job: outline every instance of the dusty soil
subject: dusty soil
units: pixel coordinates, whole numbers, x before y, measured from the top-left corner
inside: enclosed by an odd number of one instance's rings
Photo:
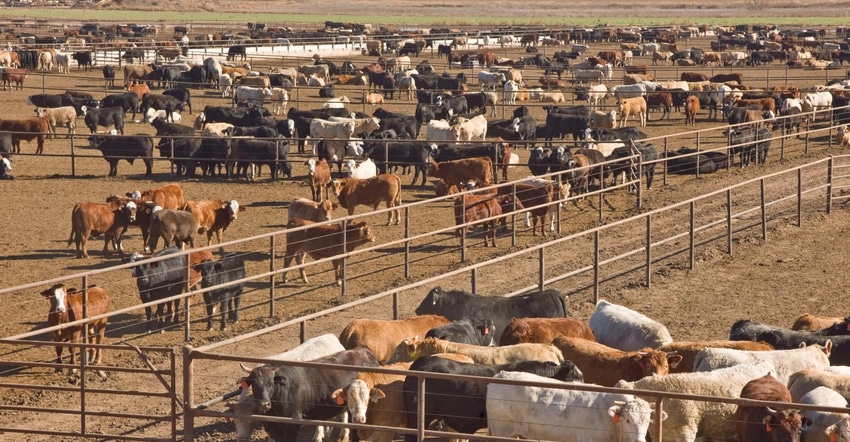
[[[842,293],[850,216],[842,205],[827,217],[821,200],[808,202],[802,228],[792,226],[795,221],[785,208],[773,215],[765,243],[754,228],[736,236],[732,255],[725,254],[725,241],[713,241],[698,249],[696,270],[687,270],[683,256],[663,262],[654,269],[652,288],[643,287],[641,271],[602,284],[600,297],[632,307],[667,325],[676,340],[725,339],[734,320],[745,318],[788,326],[800,312],[842,316],[847,297]],[[168,162],[156,161],[153,178],[145,178],[143,164],[119,164],[119,177],[106,178],[107,166],[96,151],[76,149],[76,154],[91,154],[93,158],[77,158],[75,176],[71,176],[68,139],[49,139],[43,156],[14,156],[14,181],[0,181],[0,224],[5,227],[0,239],[0,272],[4,288],[121,264],[120,257],[103,257],[98,239],[90,242],[91,258],[79,261],[66,243],[69,227],[68,213],[75,201],[102,201],[106,196],[178,181],[189,199],[236,198],[248,210],[226,231],[226,241],[283,229],[286,205],[293,197],[309,195],[302,158],[295,156],[295,177],[278,182],[231,182],[215,179],[178,179],[170,174]],[[207,332],[197,300],[191,312],[192,346],[205,345],[385,290],[403,283],[437,275],[459,267],[458,240],[448,233],[429,236],[413,244],[411,278],[403,277],[402,244],[379,246],[402,237],[401,227],[383,227],[384,214],[366,218],[375,227],[378,249],[355,259],[347,270],[353,279],[343,299],[332,285],[328,264],[307,269],[312,283],[276,284],[276,315],[269,316],[267,284],[261,280],[248,285],[239,321],[224,332]],[[665,186],[658,176],[654,189],[644,192],[644,210],[663,207],[737,182],[841,152],[827,148],[823,138],[813,141],[808,154],[803,154],[803,142],[792,138],[786,143],[786,159],[780,162],[775,146],[765,167],[726,170],[697,179],[692,176],[671,176]],[[60,387],[77,386],[81,379],[40,367],[21,368],[19,362],[47,362],[54,356],[51,348],[1,345],[3,383]],[[30,78],[24,91],[6,91],[0,112],[5,118],[31,116],[25,97],[33,93],[78,89],[104,95],[99,73],[78,73]],[[46,302],[37,293],[46,287],[39,286],[6,294],[0,336],[11,336],[46,326]],[[177,374],[182,366],[179,353],[184,341],[180,328],[145,336],[142,311],[136,310],[113,317],[107,334],[108,342],[173,348],[177,353]],[[525,258],[479,273],[478,292],[506,293],[536,282],[537,261]],[[195,400],[200,403],[231,390],[239,372],[235,363],[198,362]],[[52,409],[76,409],[79,397],[52,390],[6,388],[0,403]],[[89,409],[126,413],[171,414],[170,404],[161,399],[89,394]],[[220,353],[260,357],[278,353],[297,344],[298,330],[291,328],[221,348]],[[0,427],[79,431],[79,419],[68,414],[3,412]],[[307,336],[339,332],[347,322],[356,317],[390,318],[392,305],[388,299],[309,322]],[[125,419],[92,418],[87,431],[152,438],[169,438],[169,425]],[[589,264],[592,240],[583,237],[547,252],[547,277]],[[411,235],[423,234],[452,225],[450,203],[437,201],[411,210]],[[138,304],[138,295],[128,270],[91,277],[110,292],[113,311]],[[164,389],[153,376],[112,373],[106,381],[92,374],[85,379],[94,388],[160,392]],[[566,206],[562,215],[563,235],[597,225],[597,206],[593,198]],[[552,285],[570,296],[571,314],[585,320],[593,310],[587,276]],[[503,236],[498,250],[482,249],[479,237],[470,241],[469,260],[475,262],[542,241],[521,227],[515,247]],[[267,239],[227,248],[244,254],[250,275],[269,270],[269,243]],[[619,189],[605,197],[604,223],[636,214],[633,195]],[[200,419],[193,430],[198,440],[233,440],[232,425],[221,419]],[[805,86],[823,83],[824,74],[775,67],[770,75],[774,80],[788,73],[790,83]],[[605,251],[643,239],[642,226],[627,226],[605,239]],[[650,121],[646,130],[652,137],[685,131],[682,114],[674,113],[672,121]],[[105,366],[143,367],[135,352],[114,350],[104,356]],[[400,293],[400,314],[409,315],[429,288]],[[685,231],[686,218],[671,216],[653,220],[660,232]],[[404,185],[404,202],[422,201],[434,195],[431,183],[424,189]],[[193,91],[196,110],[208,104],[224,104],[215,91]],[[726,213],[721,201],[702,204],[699,210],[712,220]],[[1,440],[74,440],[63,438],[0,432]],[[298,108],[318,107],[317,91],[304,89]],[[125,250],[138,252],[142,246],[138,229],[125,236]],[[395,99],[383,107],[412,114],[413,102]],[[444,286],[469,288],[468,276],[439,282]],[[719,126],[703,111],[698,117],[697,129]],[[670,148],[694,144],[694,134],[670,140]],[[153,133],[151,126],[136,123],[127,125],[127,133]],[[746,78],[765,78],[762,68],[743,68]],[[167,358],[151,353],[151,362],[162,369],[170,366]],[[722,135],[702,137],[703,146],[722,145]],[[281,269],[283,236],[277,237],[276,267]],[[511,170],[512,180],[528,175],[525,167]],[[677,74],[670,69],[657,72],[658,78],[671,79]],[[787,183],[771,181],[766,192],[781,188]],[[255,60],[255,66],[265,71],[272,62]],[[822,180],[825,170],[807,175],[807,179]],[[541,74],[528,68],[524,76],[532,80]],[[23,143],[23,152],[34,153],[34,143]],[[179,397],[183,397],[181,380],[174,380]],[[708,47],[708,40],[692,41],[693,46]],[[542,109],[533,108],[534,116],[543,119]],[[508,56],[519,56],[518,49],[510,49]],[[634,60],[636,64],[649,63],[646,58]],[[523,162],[529,152],[519,151]],[[346,94],[359,98],[359,90]],[[186,124],[195,116],[184,115]],[[609,48],[595,44],[593,50]],[[413,176],[403,176],[406,185]],[[838,70],[829,77],[843,76]]]

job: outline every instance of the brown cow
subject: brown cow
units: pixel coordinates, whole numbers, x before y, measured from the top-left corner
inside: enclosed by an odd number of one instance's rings
[[[50,134],[50,123],[46,118],[38,117],[22,119],[4,119],[0,120],[0,131],[4,131],[11,132],[12,142],[12,153],[20,153],[20,144],[21,140],[28,141],[37,140],[37,147],[36,154],[43,154],[44,141],[47,135]]]
[[[801,415],[797,409],[787,409],[775,410],[769,407],[761,406],[749,406],[739,405],[735,413],[734,420],[737,424],[737,435],[739,441],[778,441],[799,442],[802,428],[812,424],[812,419]],[[769,374],[748,382],[741,391],[740,398],[791,403],[791,396],[787,387]]]
[[[585,339],[589,341],[595,341],[595,337],[586,322],[573,318],[514,318],[505,328],[499,341],[499,346],[511,345],[522,343],[550,343],[556,338],[560,336]]]
[[[150,189],[141,192],[137,191],[131,192],[126,194],[127,197],[138,199],[141,201],[152,201],[164,209],[179,209],[183,208],[185,204],[184,197],[184,193],[182,188],[178,183],[173,183],[158,188]]]
[[[649,109],[661,107],[662,113],[660,119],[664,119],[665,115],[669,121],[670,117],[670,111],[673,104],[672,93],[670,92],[648,92],[646,96],[646,104]]]
[[[286,248],[284,260],[284,269],[290,266],[294,257],[297,265],[303,264],[305,254],[316,260],[333,257],[345,253],[350,252],[360,245],[376,241],[371,229],[365,222],[347,224],[344,233],[340,224],[321,225],[306,229],[286,233]],[[342,285],[342,277],[341,270],[342,258],[332,260],[336,284]],[[293,219],[288,222],[287,229],[313,225],[314,222],[301,219]],[[303,282],[308,283],[305,270],[303,267],[299,271]],[[283,283],[287,282],[285,269],[282,275]]]
[[[758,99],[739,99],[733,102],[735,107],[747,107],[751,105],[760,107],[762,111],[776,112],[776,103],[774,99],[770,97]]]
[[[311,158],[304,163],[307,165],[310,186],[313,200],[319,202],[329,198],[328,191],[328,186],[331,180],[331,173],[329,165],[325,159],[316,160]]]
[[[495,53],[490,51],[478,54],[478,59],[480,66],[489,66],[495,63],[497,58]]]
[[[154,70],[151,66],[145,65],[127,64],[123,66],[123,72],[125,87],[133,82],[136,83],[148,81],[154,79]]]
[[[694,95],[688,95],[685,106],[685,125],[695,125],[695,119],[696,115],[700,109],[700,103],[698,98]]]
[[[104,289],[96,285],[89,285],[86,291],[86,312],[89,316],[85,316],[83,307],[84,303],[83,293],[74,288],[68,289],[63,283],[59,283],[46,290],[42,291],[41,295],[50,300],[50,309],[48,315],[48,323],[50,327],[104,314],[109,312],[109,296]],[[89,327],[90,334],[89,343],[98,344],[103,344],[108,318],[104,317],[90,322],[85,325],[79,325],[58,330],[52,332],[52,337],[55,342],[63,342],[82,343],[83,327]],[[88,362],[92,365],[99,365],[101,361],[101,348],[91,348]],[[70,364],[77,364],[77,349],[69,346]],[[63,346],[56,346],[56,363],[61,365],[62,361]],[[70,371],[75,374],[78,370],[74,368]],[[61,372],[61,368],[57,366],[56,371]]]
[[[356,206],[361,205],[372,206],[374,211],[382,201],[389,208],[401,206],[401,187],[400,178],[393,174],[381,174],[375,177],[366,179],[348,178],[335,179],[331,181],[330,185],[341,207],[346,208],[349,216],[354,214]],[[387,225],[398,225],[400,221],[400,208],[388,212]]]
[[[565,360],[570,360],[581,370],[585,377],[583,382],[612,387],[621,380],[630,381],[635,381],[647,376],[665,375],[669,373],[669,368],[678,365],[683,357],[674,353],[648,349],[628,352],[615,349],[599,343],[580,338],[560,336],[553,340],[552,344],[562,351]]]
[[[107,203],[85,202],[75,204],[72,210],[72,227],[67,244],[76,243],[76,258],[88,258],[87,242],[90,235],[98,236],[104,234],[104,244],[103,251],[105,255],[109,254],[107,247],[112,240],[113,248],[123,255],[123,248],[121,242],[121,235],[136,218],[136,204],[132,202],[111,201]]]
[[[796,318],[792,326],[792,330],[809,331],[819,330],[831,327],[831,326],[844,321],[844,318],[838,317],[817,316],[805,313]]]
[[[670,373],[687,373],[693,371],[696,354],[706,348],[724,348],[751,351],[766,351],[775,350],[772,346],[763,342],[718,340],[720,341],[681,341],[669,343],[657,348],[661,351],[674,352],[682,356],[682,360],[677,367],[672,367]]]
[[[288,220],[292,220],[298,218],[318,222],[326,221],[331,219],[332,213],[339,205],[332,203],[326,199],[321,202],[317,202],[304,198],[296,198],[288,205]]]
[[[509,195],[496,195],[489,194],[485,195],[463,195],[455,197],[454,202],[454,211],[456,223],[459,226],[468,223],[502,215],[504,213],[523,209],[521,202]],[[492,238],[493,247],[496,247],[495,239],[497,226],[500,220],[499,217],[479,223],[485,228],[484,241],[484,246],[488,247],[488,236]],[[456,231],[456,235],[460,237],[465,236],[467,227],[459,227]]]
[[[593,164],[589,158],[583,154],[574,154],[568,163],[569,167],[569,171],[566,175],[570,185],[570,193],[578,195],[585,193],[587,193],[589,181],[590,167]]]
[[[641,128],[642,127],[646,126],[647,114],[647,105],[646,100],[642,97],[636,97],[632,98],[621,98],[618,103],[618,109],[621,120],[620,127],[626,127],[628,119],[631,115],[637,115],[639,119]],[[672,97],[671,99],[671,105],[672,103]]]
[[[12,83],[16,84],[15,85],[15,90],[21,89],[22,91],[24,81],[28,75],[29,71],[25,69],[11,68],[5,68],[0,75],[0,79],[2,79],[3,87],[4,92],[8,84],[9,89],[12,89]]]
[[[743,75],[740,73],[731,73],[727,74],[717,74],[710,78],[711,83],[728,83],[732,82],[737,83],[737,86],[743,86]]]
[[[501,195],[510,195],[513,189],[517,189],[515,195],[521,204],[529,213],[533,223],[532,235],[537,236],[538,221],[540,225],[541,236],[546,236],[546,217],[555,207],[549,204],[557,199],[555,192],[553,183],[541,181],[533,184],[527,183],[518,183],[513,186],[500,187],[497,192]],[[504,227],[506,222],[504,218],[502,221]],[[526,225],[530,224],[528,219],[526,219]]]
[[[145,94],[151,93],[147,83],[143,83],[135,84],[125,83],[125,89],[128,93],[132,93],[136,95],[140,103],[143,99]]]
[[[238,214],[246,210],[235,200],[226,201],[218,199],[213,200],[196,201],[187,201],[185,205],[182,209],[191,212],[198,224],[198,233],[207,233],[207,246],[211,245],[213,233],[215,234],[218,245],[222,243],[223,232],[227,229],[231,222],[238,219]]]
[[[414,336],[425,336],[430,329],[450,323],[448,319],[439,315],[423,315],[397,320],[385,320],[357,319],[351,322],[344,328],[339,336],[340,343],[347,349],[351,349],[361,346],[369,348],[375,355],[381,364],[385,364],[405,339]]]
[[[704,74],[696,72],[682,72],[680,75],[680,81],[695,82],[709,81],[709,77]]]
[[[492,161],[488,158],[480,157],[440,162],[430,164],[428,171],[428,176],[441,179],[449,186],[454,185],[460,188],[461,184],[471,181],[489,184],[493,183],[493,170]]]
[[[154,201],[145,201],[133,198],[114,195],[106,198],[106,203],[118,202],[125,204],[129,202],[136,204],[136,216],[134,221],[129,224],[139,227],[141,231],[145,252],[149,252],[148,246],[149,230],[152,216],[157,205]]]

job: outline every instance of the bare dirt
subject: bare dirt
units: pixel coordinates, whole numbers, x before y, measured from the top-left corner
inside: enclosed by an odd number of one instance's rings
[[[667,325],[676,340],[725,339],[732,323],[742,317],[788,327],[801,312],[838,316],[846,314],[844,287],[850,215],[842,205],[827,217],[822,205],[808,204],[801,229],[789,215],[772,220],[765,243],[753,229],[735,239],[733,255],[727,255],[722,242],[712,242],[699,250],[696,269],[688,270],[681,260],[656,267],[651,288],[643,287],[641,276],[631,275],[602,284],[601,297],[631,307]],[[156,161],[153,178],[145,178],[143,164],[119,164],[119,177],[106,178],[107,164],[92,150],[74,150],[94,158],[78,158],[74,177],[67,156],[71,151],[69,139],[48,140],[43,156],[15,155],[12,181],[0,181],[0,226],[0,275],[4,288],[120,264],[120,258],[102,256],[99,240],[90,241],[91,259],[74,259],[73,247],[67,247],[70,208],[77,201],[102,201],[106,196],[155,187],[175,180],[183,186],[188,199],[235,198],[248,210],[226,231],[226,241],[284,229],[286,203],[296,196],[309,196],[302,158],[295,156],[294,178],[270,183],[267,174],[254,183],[172,177],[167,161]],[[403,246],[391,245],[360,257],[347,269],[354,279],[344,300],[330,283],[329,264],[308,269],[312,283],[276,285],[276,315],[269,317],[268,286],[261,281],[248,285],[239,321],[224,332],[207,332],[199,306],[192,308],[192,345],[201,346],[385,290],[406,281],[400,264]],[[659,176],[653,189],[644,193],[644,210],[655,209],[748,179],[843,151],[827,148],[823,138],[812,142],[809,154],[803,154],[802,141],[790,139],[782,162],[774,145],[765,167],[725,170],[702,178],[672,176],[665,186]],[[46,362],[54,356],[51,348],[0,345],[2,383],[62,387],[79,385],[79,378],[36,367],[19,369],[13,361]],[[77,89],[104,95],[100,72],[82,73],[73,70],[71,75],[31,76],[24,91],[5,91],[0,111],[4,118],[26,117],[33,114],[25,99],[29,94]],[[38,295],[43,286],[5,294],[0,336],[11,336],[46,326],[47,302]],[[437,275],[459,266],[458,240],[449,234],[437,234],[415,243],[411,281]],[[181,329],[144,336],[143,313],[137,310],[115,316],[109,326],[108,342],[173,348],[177,353],[177,374],[182,366],[179,352],[184,343]],[[520,259],[479,274],[479,292],[503,294],[536,281],[536,260]],[[200,362],[194,392],[199,403],[231,390],[239,374],[236,363]],[[4,388],[2,405],[20,405],[57,410],[77,408],[78,397],[53,390]],[[89,408],[118,413],[171,414],[170,405],[159,399],[89,394]],[[3,412],[0,426],[42,430],[79,429],[79,419],[63,413]],[[222,348],[221,353],[260,357],[278,353],[297,344],[298,329],[274,333]],[[307,323],[307,336],[339,332],[348,321],[358,317],[389,318],[392,310],[389,299]],[[137,420],[92,418],[87,430],[149,438],[169,438],[168,424],[140,424]],[[449,202],[433,202],[411,211],[411,234],[422,234],[453,225]],[[91,278],[110,292],[113,310],[138,305],[138,295],[128,270]],[[153,377],[114,372],[105,382],[92,374],[85,381],[95,388],[162,392],[161,384]],[[589,261],[590,240],[583,237],[551,251],[546,259],[553,273]],[[595,226],[598,206],[590,199],[566,205],[562,217],[564,234]],[[587,320],[593,308],[591,291],[580,288],[587,278],[552,285],[570,294],[571,315]],[[470,241],[470,261],[474,262],[542,241],[521,227],[515,248],[502,236],[498,251],[482,249],[479,237]],[[244,254],[250,274],[258,274],[270,268],[267,239],[228,248]],[[621,189],[606,196],[604,223],[636,214],[634,196]],[[235,440],[231,425],[222,419],[200,419],[193,430],[198,440]],[[771,79],[788,74],[790,83],[805,86],[823,83],[825,73],[772,68]],[[683,115],[675,112],[671,121],[650,120],[646,132],[653,137],[684,131]],[[115,350],[104,355],[105,366],[143,367],[134,352]],[[375,228],[378,245],[401,237],[401,227],[383,227],[384,214],[367,218]],[[428,288],[400,293],[400,315],[410,315]],[[608,246],[642,240],[641,228],[627,227],[608,239]],[[225,104],[215,90],[192,91],[196,110],[207,104]],[[424,189],[405,185],[403,201],[413,203],[433,196],[431,183]],[[0,440],[75,440],[66,438],[0,432]],[[318,107],[317,91],[304,89],[298,108]],[[142,248],[138,229],[125,236],[125,249],[131,252]],[[414,103],[396,99],[383,107],[412,114]],[[654,221],[667,229],[685,230],[685,220],[671,218]],[[698,116],[697,129],[719,126],[703,111]],[[443,286],[470,288],[466,277],[442,281]],[[765,78],[764,68],[741,68],[747,78]],[[154,133],[149,125],[132,123],[126,133]],[[671,140],[671,148],[694,144],[694,135]],[[167,369],[168,359],[151,353],[152,364]],[[702,210],[724,213],[723,204],[706,203]],[[282,268],[281,251],[284,237],[277,238],[277,268]],[[511,180],[527,176],[525,167],[512,169]],[[655,76],[671,80],[677,73],[667,68]],[[255,67],[264,71],[275,62],[254,60]],[[541,73],[526,68],[525,76],[532,83]],[[23,153],[34,153],[35,143],[23,143]],[[533,116],[542,120],[544,111],[535,106]],[[708,47],[708,40],[692,41],[693,46]],[[700,142],[721,144],[719,135]],[[785,185],[768,183],[767,192]],[[611,45],[593,45],[593,50],[608,49]],[[372,59],[352,55],[356,63]],[[182,399],[182,381],[174,384]],[[508,56],[519,56],[519,49],[510,49]],[[635,64],[649,64],[649,59],[639,58]],[[842,78],[843,70],[826,75]],[[403,183],[409,183],[413,176],[402,176]],[[523,163],[529,152],[520,149]],[[185,114],[185,124],[195,117]],[[359,98],[359,90],[347,94]]]

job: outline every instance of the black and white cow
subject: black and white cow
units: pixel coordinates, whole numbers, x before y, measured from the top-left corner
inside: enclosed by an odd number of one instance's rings
[[[850,365],[850,335],[831,336],[807,331],[797,331],[768,325],[746,320],[739,320],[733,324],[730,333],[730,340],[740,341],[744,340],[763,341],[773,346],[778,350],[787,350],[799,348],[803,345],[809,345],[816,344],[825,346],[829,340],[833,346],[829,355],[830,365]]]
[[[213,326],[212,318],[216,304],[219,304],[220,312],[220,330],[225,331],[228,321],[234,323],[238,322],[238,311],[244,286],[244,282],[221,288],[204,291],[203,296],[207,313],[207,331],[212,330]],[[242,279],[246,277],[245,263],[238,253],[232,252],[222,256],[217,261],[205,260],[194,267],[202,274],[201,285],[204,289]]]

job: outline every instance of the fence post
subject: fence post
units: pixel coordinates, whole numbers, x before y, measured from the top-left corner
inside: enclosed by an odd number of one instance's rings
[[[70,347],[72,352],[79,350],[80,356],[80,426],[81,435],[85,436],[87,434],[86,425],[86,374],[85,370],[88,363],[88,349],[83,347],[77,349]],[[82,276],[83,318],[89,318],[88,307],[89,303],[88,296],[88,275]],[[89,325],[83,325],[83,343],[90,343],[89,329]]]
[[[538,259],[539,263],[538,274],[538,290],[543,292],[544,288],[545,268],[545,247],[541,247],[538,251]]]
[[[187,342],[191,340],[190,329],[190,317],[191,297],[185,297],[185,324],[184,337]],[[185,292],[189,292],[191,289],[191,267],[189,263],[189,255],[184,255],[186,260],[186,284],[184,288]],[[179,315],[179,309],[175,308],[175,315]]]
[[[398,292],[394,292],[392,295],[392,302],[393,320],[397,320],[399,316],[399,301]]]
[[[786,141],[787,136],[783,136],[781,137],[780,148],[780,160],[784,160],[785,147]]]
[[[299,342],[303,344],[306,340],[307,333],[306,326],[306,321],[301,321],[299,324]]]
[[[647,288],[651,287],[651,264],[652,260],[651,247],[651,231],[652,227],[651,218],[651,214],[646,215],[646,248],[645,252],[646,262],[646,271],[645,269],[646,284]]]
[[[194,361],[191,355],[193,348],[190,344],[183,347],[183,388],[184,410],[184,430],[183,441],[188,442],[194,442],[194,379],[193,375]]]
[[[471,292],[473,293],[477,293],[477,267],[473,267],[471,270]]]
[[[71,173],[72,177],[75,177],[75,161],[76,157],[75,152],[75,139],[76,135],[75,134],[71,134]]]
[[[404,274],[405,278],[410,278],[410,207],[406,206],[404,210],[405,217],[404,220],[404,234],[405,242],[404,251],[405,255],[404,260]]]
[[[802,168],[798,168],[797,173],[797,226],[802,228]]]
[[[762,239],[766,240],[767,233],[766,224],[766,208],[765,185],[763,177],[760,181],[761,212],[762,234]]]
[[[831,214],[832,207],[832,203],[833,195],[832,196],[834,173],[834,157],[830,156],[828,163],[828,172],[826,189],[827,193],[826,210],[827,214]]]
[[[600,232],[598,229],[594,231],[594,245],[593,268],[593,287],[594,305],[598,304],[599,298],[599,252]]]
[[[512,247],[516,247],[517,229],[516,225],[517,223],[516,217],[517,215],[517,209],[516,205],[517,199],[517,195],[516,182],[512,186],[512,195],[514,196],[512,200],[511,230],[511,243]]]
[[[466,235],[468,230],[467,227],[461,227],[461,233],[460,237],[461,245],[460,243],[461,253],[461,262],[466,262]],[[466,209],[466,202],[465,197],[461,196],[462,200],[461,199],[462,204],[463,222],[465,225],[466,221],[465,217]]]
[[[424,433],[426,424],[425,419],[425,378],[420,375],[417,378],[417,441],[423,441],[425,437]]]
[[[695,265],[695,202],[691,201],[689,205],[689,269],[694,271]]]
[[[340,268],[341,288],[341,297],[345,299],[347,291],[347,275],[346,269],[347,257],[343,256]],[[346,220],[342,222],[342,239],[343,249],[344,253],[347,253],[347,229],[349,221]]]
[[[666,160],[668,153],[668,137],[665,136],[663,139],[663,149],[665,161],[664,162],[663,184],[666,186],[667,184],[668,168],[668,164]]]
[[[809,145],[810,131],[809,133],[810,127],[810,120],[806,119],[806,132],[805,139],[804,154],[808,154]],[[813,118],[814,118],[816,114],[813,110],[812,117]]]
[[[731,189],[727,189],[726,195],[727,199],[727,254],[732,255],[732,194]]]
[[[276,266],[275,262],[276,258],[276,236],[272,235],[270,238],[269,251],[270,256],[269,269],[271,273],[269,277],[269,282],[270,286],[269,291],[269,298],[270,302],[269,309],[269,317],[275,317],[275,276]]]

